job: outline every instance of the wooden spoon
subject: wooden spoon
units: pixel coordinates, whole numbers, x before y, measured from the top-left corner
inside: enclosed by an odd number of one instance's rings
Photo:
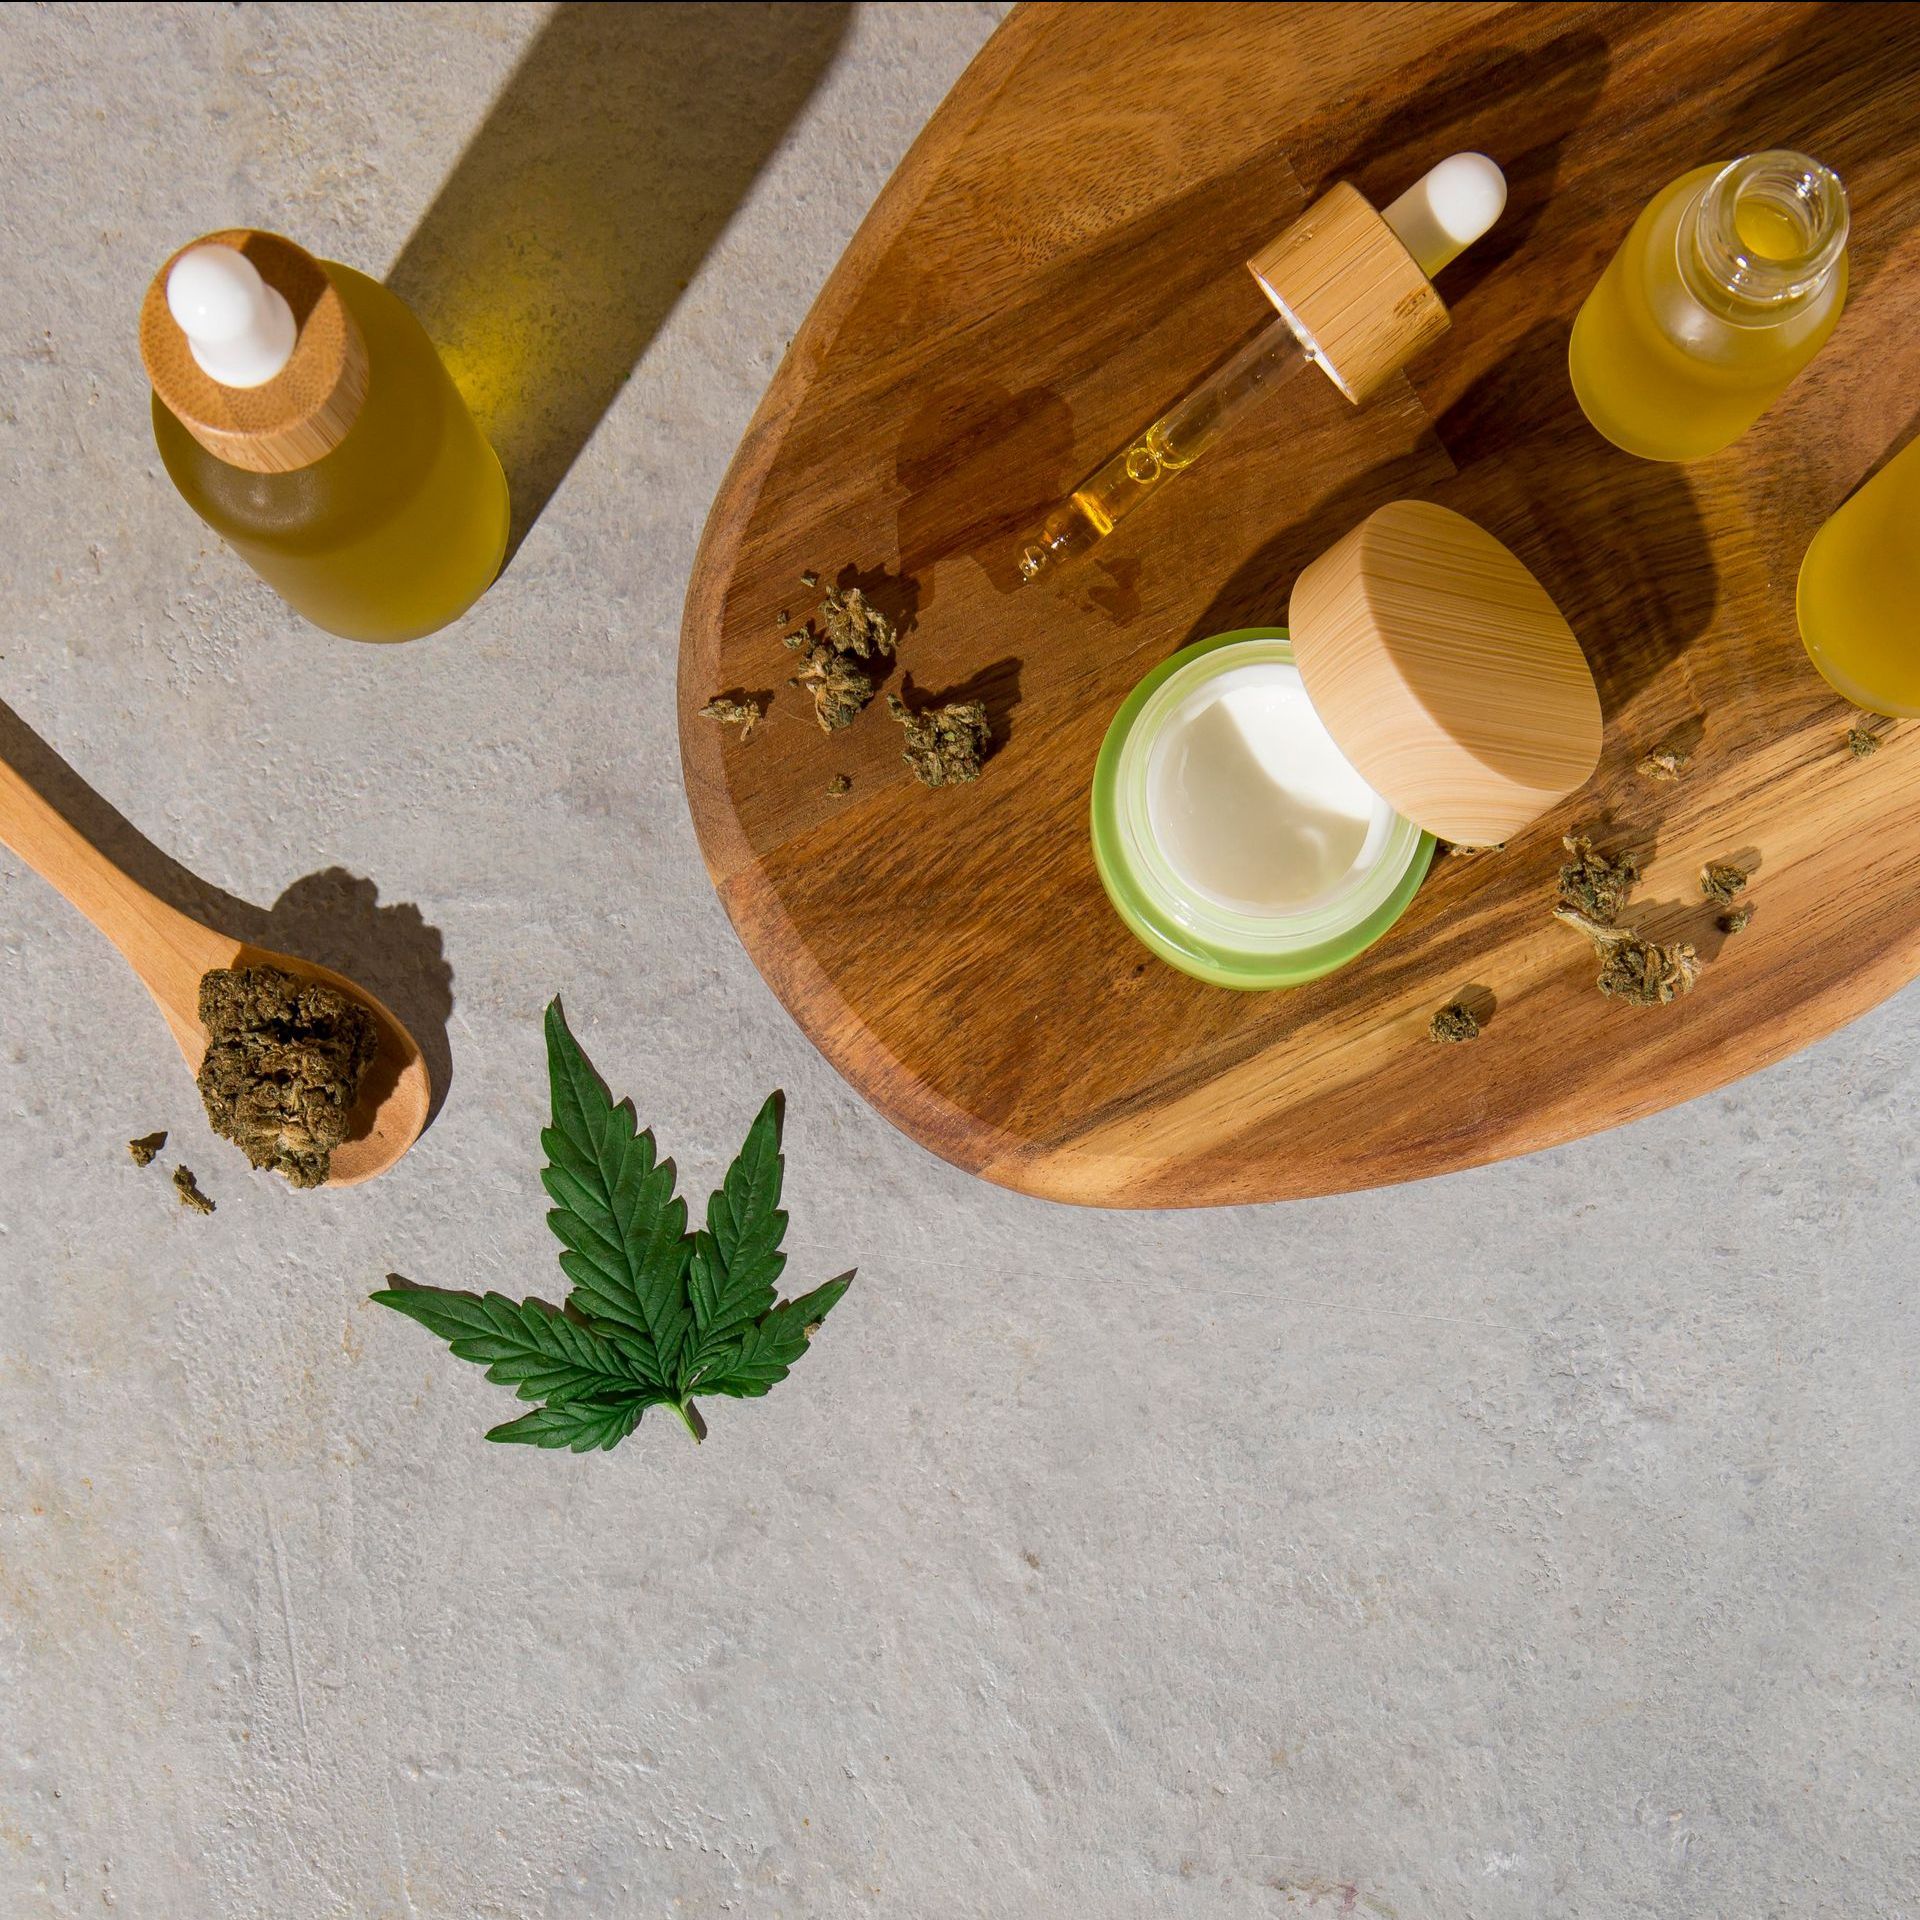
[[[0,760],[0,838],[112,941],[152,995],[195,1075],[205,1058],[209,1036],[197,1013],[199,981],[211,969],[263,966],[327,984],[365,1005],[378,1025],[377,1049],[362,1081],[349,1136],[331,1155],[329,1186],[352,1186],[386,1171],[403,1156],[422,1132],[430,1109],[430,1076],[420,1049],[401,1022],[373,995],[346,977],[308,961],[238,942],[169,907],[128,877],[66,821],[5,762]]]

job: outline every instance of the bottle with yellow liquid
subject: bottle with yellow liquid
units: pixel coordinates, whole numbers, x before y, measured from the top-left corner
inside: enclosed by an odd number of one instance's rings
[[[149,288],[141,319],[141,348],[153,390],[153,425],[162,460],[185,501],[302,616],[331,633],[362,641],[393,642],[421,637],[457,619],[491,584],[503,559],[510,521],[504,471],[420,323],[396,295],[351,268],[317,259],[283,237],[250,229],[207,235],[171,260]]]
[[[1817,668],[1838,692],[1865,709],[1891,716],[1920,716],[1920,439],[1908,445],[1838,509],[1815,536],[1802,562],[1797,591],[1798,622],[1803,643]]]
[[[1667,184],[1644,209],[1584,304],[1573,327],[1569,356],[1572,385],[1589,422],[1615,445],[1642,458],[1672,462],[1705,458],[1732,443],[1760,417],[1830,336],[1844,305],[1847,283],[1848,202],[1839,177],[1815,159],[1776,149],[1692,171]]]

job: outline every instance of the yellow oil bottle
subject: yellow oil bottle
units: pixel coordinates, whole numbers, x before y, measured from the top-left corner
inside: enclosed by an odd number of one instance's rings
[[[206,237],[169,262],[149,291],[141,322],[142,349],[152,384],[154,434],[166,469],[185,501],[301,615],[331,633],[365,642],[417,639],[455,620],[486,590],[498,571],[509,533],[508,493],[500,464],[418,320],[396,295],[351,268],[317,260],[281,236],[236,229]]]
[[[1643,458],[1671,462],[1705,458],[1732,443],[1758,419],[1828,339],[1845,305],[1848,201],[1838,176],[1808,156],[1778,149],[1687,172],[1664,187],[1644,209],[1578,313],[1568,358],[1574,391],[1590,423],[1616,446]]]
[[[1836,690],[1863,708],[1891,716],[1920,716],[1920,439],[1909,444],[1840,507],[1815,536],[1802,562],[1797,591],[1798,624],[1804,645],[1820,672]]]

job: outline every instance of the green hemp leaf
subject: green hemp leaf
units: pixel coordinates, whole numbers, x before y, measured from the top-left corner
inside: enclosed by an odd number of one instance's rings
[[[522,1399],[544,1404],[488,1432],[487,1439],[583,1452],[612,1448],[633,1431],[648,1407],[668,1405],[699,1441],[707,1432],[695,1396],[758,1397],[785,1378],[854,1277],[851,1271],[794,1300],[776,1300],[787,1214],[782,1210],[781,1095],[769,1096],[708,1208],[705,1229],[691,1233],[672,1161],[658,1159],[652,1134],[639,1130],[631,1100],[616,1102],[568,1028],[557,998],[545,1011],[553,1123],[542,1132],[550,1226],[562,1245],[559,1262],[571,1286],[564,1306],[402,1284],[373,1293],[372,1299],[412,1318]]]

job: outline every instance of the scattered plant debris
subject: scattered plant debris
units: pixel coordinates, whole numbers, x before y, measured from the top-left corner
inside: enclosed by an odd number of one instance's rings
[[[1601,924],[1612,925],[1640,875],[1638,855],[1629,849],[1611,858],[1598,853],[1585,835],[1567,835],[1562,842],[1572,858],[1558,870],[1558,904]]]
[[[915,713],[896,695],[888,695],[889,710],[906,731],[902,757],[922,783],[931,788],[977,780],[992,738],[983,701],[954,702]]]
[[[1657,782],[1674,782],[1685,772],[1691,761],[1691,753],[1677,744],[1670,742],[1652,750],[1636,763],[1636,772],[1644,778]]]
[[[168,1136],[166,1130],[160,1130],[127,1142],[129,1155],[136,1166],[142,1168],[148,1167],[164,1147]]]
[[[1752,919],[1753,911],[1752,906],[1743,904],[1719,916],[1717,922],[1719,929],[1729,935],[1743,931]]]
[[[199,1188],[195,1175],[190,1169],[183,1165],[176,1168],[172,1176],[172,1181],[181,1205],[202,1214],[213,1214],[216,1210],[216,1203]]]
[[[1749,876],[1742,867],[1730,863],[1709,863],[1701,869],[1700,888],[1704,897],[1717,906],[1728,908],[1747,885]]]
[[[1504,851],[1505,843],[1491,843],[1474,845],[1450,842],[1444,842],[1444,849],[1447,857],[1466,857]]]
[[[1480,1023],[1466,1006],[1456,1002],[1445,1006],[1433,1015],[1428,1028],[1429,1040],[1437,1044],[1459,1044],[1476,1039],[1481,1033]]]
[[[1637,1005],[1667,1004],[1691,990],[1698,976],[1699,964],[1694,947],[1684,942],[1665,945],[1648,940],[1633,929],[1617,927],[1565,903],[1555,909],[1555,918],[1587,936],[1603,963],[1596,983],[1601,993]]]
[[[758,698],[716,695],[700,710],[700,714],[725,726],[739,726],[742,745],[750,740],[765,714],[766,704]]]
[[[826,789],[827,797],[838,798],[844,797],[851,792],[853,784],[850,777],[844,773],[838,773],[833,776]]]
[[[1845,738],[1850,753],[1856,759],[1863,759],[1876,753],[1882,744],[1879,736],[1863,728],[1856,727],[1848,730]]]

